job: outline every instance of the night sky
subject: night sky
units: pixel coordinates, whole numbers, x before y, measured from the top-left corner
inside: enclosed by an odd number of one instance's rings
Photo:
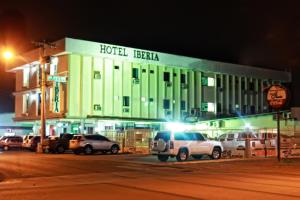
[[[260,0],[238,1],[223,0],[217,1],[169,1],[165,0],[157,1],[153,0],[143,1],[105,1],[45,0],[41,1],[35,0],[10,0],[0,3],[0,46],[9,45],[21,52],[32,48],[30,41],[44,39],[52,41],[65,37],[69,37],[107,43],[177,54],[233,63],[257,66],[267,68],[292,71],[294,77],[292,88],[294,92],[292,104],[300,106],[300,98],[295,87],[300,85],[300,67],[300,1],[264,1]],[[9,93],[13,90],[13,77],[5,75],[1,66],[0,81],[0,112],[12,110],[12,105],[6,106],[12,97]]]

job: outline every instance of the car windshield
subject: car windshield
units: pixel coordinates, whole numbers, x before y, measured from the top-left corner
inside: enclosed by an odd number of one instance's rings
[[[158,132],[155,137],[154,140],[158,140],[161,139],[165,141],[169,141],[170,139],[170,132],[164,131],[166,132]]]
[[[80,140],[81,138],[81,136],[75,136],[71,139],[74,140]]]

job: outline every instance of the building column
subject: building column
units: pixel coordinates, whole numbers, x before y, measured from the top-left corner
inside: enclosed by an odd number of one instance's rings
[[[239,81],[238,90],[238,100],[239,110],[241,114],[242,112],[242,77],[238,77],[238,83]]]
[[[224,81],[223,76],[225,75],[221,74],[220,75],[220,86],[221,90],[219,92],[220,97],[220,101],[219,101],[221,105],[221,112],[222,114],[226,113],[224,111],[224,91],[225,93],[224,89],[224,86],[223,79]]]
[[[261,89],[260,94],[260,108],[261,106],[260,112],[263,113],[264,107],[264,97],[263,88],[264,90],[263,80],[260,80]]]
[[[259,106],[259,87],[258,83],[259,83],[258,79],[255,79],[255,92],[254,90],[255,98],[255,112],[258,113],[259,113],[259,108],[258,110]]]
[[[236,76],[232,75],[232,81],[231,79],[232,83],[232,89],[231,87],[232,93],[231,99],[232,105],[231,110],[236,111],[236,104],[235,100],[236,96],[236,91],[235,84],[236,86],[235,81],[235,77]]]
[[[229,89],[229,79],[230,75],[226,74],[226,85],[225,89],[226,93],[226,98],[225,96],[226,100],[226,104],[225,106],[226,112],[226,114],[230,114],[229,111],[229,93],[231,89],[230,87]]]

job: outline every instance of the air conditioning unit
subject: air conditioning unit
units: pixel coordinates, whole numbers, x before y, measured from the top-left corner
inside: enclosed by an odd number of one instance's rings
[[[191,111],[191,115],[194,116],[200,116],[200,108],[192,108]]]
[[[166,82],[166,87],[171,87],[172,86],[172,82]]]
[[[181,117],[186,117],[190,114],[188,112],[184,111],[181,112]]]
[[[133,79],[133,84],[139,84],[140,82],[140,80],[138,79]]]
[[[123,108],[123,112],[126,113],[127,113],[131,110],[128,108]]]
[[[172,114],[172,112],[168,110],[165,110],[165,115],[167,116],[171,116]]]
[[[188,84],[184,83],[181,83],[181,88],[183,89],[187,89],[188,88]]]

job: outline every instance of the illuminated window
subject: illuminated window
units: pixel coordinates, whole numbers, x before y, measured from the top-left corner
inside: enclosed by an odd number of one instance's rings
[[[215,79],[210,77],[208,77],[208,86],[215,86]]]
[[[50,75],[55,75],[57,72],[57,65],[55,64],[50,64]]]
[[[22,113],[28,113],[29,103],[29,94],[23,94],[22,99],[23,97],[23,102]]]
[[[28,87],[29,85],[29,81],[30,69],[31,68],[27,67],[23,69],[23,87]]]
[[[100,71],[94,71],[94,79],[101,79],[101,76]]]
[[[215,104],[214,103],[204,102],[201,104],[201,111],[208,112],[214,112],[215,110]]]
[[[203,87],[204,86],[215,86],[215,79],[211,77],[202,77],[201,82]]]
[[[130,106],[130,100],[129,96],[123,96],[123,106],[128,106],[126,107]]]
[[[214,112],[215,111],[215,107],[214,103],[207,103],[208,105],[208,112]]]

